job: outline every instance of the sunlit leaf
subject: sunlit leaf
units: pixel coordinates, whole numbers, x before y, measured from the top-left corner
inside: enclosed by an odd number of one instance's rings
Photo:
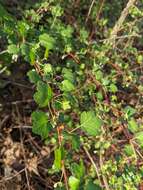
[[[46,48],[48,50],[49,50],[53,49],[55,42],[54,38],[45,33],[43,35],[42,33],[39,37],[39,40],[40,44]]]
[[[70,176],[69,179],[69,185],[71,190],[78,190],[80,181],[78,181],[80,180],[74,177],[75,176]]]
[[[82,112],[80,119],[81,127],[82,129],[90,135],[91,135],[95,136],[100,134],[101,133],[101,129],[102,123],[101,119],[98,118],[100,117],[97,117],[93,111],[84,112],[86,111]]]

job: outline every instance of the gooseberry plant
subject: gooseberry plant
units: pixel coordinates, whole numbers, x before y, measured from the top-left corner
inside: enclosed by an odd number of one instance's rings
[[[141,161],[142,157],[143,139],[142,94],[143,96],[142,75],[141,77],[143,63],[142,46],[142,38],[141,23],[143,14],[142,1],[132,6],[128,14],[127,20],[123,24],[118,36],[113,43],[109,43],[110,33],[117,20],[126,4],[122,1],[115,1],[112,6],[109,1],[102,3],[99,1],[90,3],[84,0],[80,2],[65,0],[63,1],[50,0],[37,3],[30,8],[24,11],[22,19],[14,18],[0,5],[1,15],[0,21],[2,28],[0,32],[1,36],[6,42],[5,48],[0,55],[4,60],[12,58],[15,62],[19,59],[30,65],[30,69],[27,74],[31,83],[35,85],[35,92],[33,96],[38,108],[31,115],[33,125],[32,130],[34,134],[40,136],[45,144],[55,147],[54,153],[53,166],[48,170],[49,174],[59,173],[63,175],[64,182],[60,181],[55,184],[53,188],[57,189],[85,190],[100,189],[135,190],[139,188],[143,175],[143,169]],[[86,166],[87,161],[91,162],[90,167]],[[115,9],[120,11],[115,12]],[[115,13],[115,19],[113,19]]]

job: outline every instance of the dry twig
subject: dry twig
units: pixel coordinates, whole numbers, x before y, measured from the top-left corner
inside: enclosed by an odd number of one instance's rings
[[[97,176],[99,180],[100,185],[102,188],[102,180],[101,180],[99,171],[97,166],[94,161],[89,152],[85,146],[83,146],[85,152],[92,164],[96,172]]]
[[[122,25],[128,15],[130,10],[133,6],[137,0],[129,0],[126,6],[123,10],[118,20],[113,28],[111,33],[110,36],[108,43],[112,43],[111,44],[115,41],[114,40],[117,36],[118,32],[119,32]]]
[[[85,23],[87,23],[88,20],[92,9],[94,5],[95,1],[96,0],[92,0],[91,5],[90,5],[88,13],[86,19]]]

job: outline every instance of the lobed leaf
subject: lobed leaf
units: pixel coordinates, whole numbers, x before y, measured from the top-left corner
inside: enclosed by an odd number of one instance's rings
[[[49,122],[48,123],[48,118],[46,114],[47,113],[45,113],[41,111],[37,111],[33,112],[31,116],[32,116],[32,120],[33,124],[32,132],[36,134],[41,136],[42,140],[46,139],[48,136],[50,129],[51,131],[51,126]]]
[[[99,135],[101,133],[101,129],[102,123],[101,119],[98,118],[100,117],[97,117],[93,111],[91,111],[85,112],[85,111],[81,113],[80,121],[81,125],[81,128],[90,135],[95,136]]]
[[[47,84],[41,81],[38,81],[37,86],[37,91],[34,95],[34,99],[39,106],[40,107],[46,107],[49,103],[52,98],[53,94],[51,87]]]

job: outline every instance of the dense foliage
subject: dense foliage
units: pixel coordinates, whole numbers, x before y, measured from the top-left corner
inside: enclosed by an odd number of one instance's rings
[[[44,0],[32,5],[28,3],[22,7],[23,11],[16,15],[11,13],[3,2],[0,5],[0,43],[2,43],[0,57],[0,73],[4,75],[10,75],[10,69],[15,61],[17,63],[23,62],[28,65],[30,69],[27,74],[31,83],[33,83],[35,87],[34,99],[37,104],[37,108],[31,115],[33,125],[32,130],[35,135],[39,135],[46,145],[54,147],[53,167],[47,170],[49,175],[57,175],[61,176],[61,180],[54,185],[55,189],[87,190],[98,189],[134,190],[138,189],[141,184],[143,177],[142,155],[143,151],[143,80],[142,76],[143,66],[143,33],[142,29],[143,25],[143,0],[136,1],[129,11],[117,34],[112,36],[112,31],[128,1],[113,1],[109,0],[105,1],[70,0]]]

